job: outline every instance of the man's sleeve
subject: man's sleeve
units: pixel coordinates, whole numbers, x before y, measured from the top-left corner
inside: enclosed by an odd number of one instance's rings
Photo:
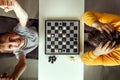
[[[88,51],[82,55],[81,59],[84,64],[89,65],[99,65],[108,66],[112,66],[119,65],[120,63],[120,50],[117,49],[117,50],[112,51],[112,52],[105,55],[100,55],[102,56],[97,57],[93,55],[93,51]]]
[[[82,16],[82,20],[86,25],[91,26],[93,22],[98,21],[102,23],[112,23],[116,21],[119,21],[120,20],[120,16],[114,15],[115,14],[102,13],[96,12],[89,11],[85,12]]]

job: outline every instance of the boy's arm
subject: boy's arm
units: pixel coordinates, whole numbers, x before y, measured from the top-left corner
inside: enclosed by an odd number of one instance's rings
[[[25,70],[27,66],[26,63],[26,59],[24,55],[22,54],[20,54],[18,60],[18,62],[14,69],[13,74],[12,72],[11,78],[16,80],[19,79],[19,78]]]
[[[26,12],[19,4],[16,0],[0,0],[0,8],[4,9],[5,12],[9,12],[8,11],[14,10],[15,13],[19,20],[20,25],[23,27],[25,27],[28,19],[28,14]]]
[[[13,4],[14,5],[13,9],[15,13],[19,20],[20,25],[23,27],[25,27],[28,19],[28,15],[25,10],[21,7],[17,1],[14,1]]]

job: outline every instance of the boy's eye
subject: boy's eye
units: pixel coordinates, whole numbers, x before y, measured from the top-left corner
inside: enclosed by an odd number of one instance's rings
[[[9,45],[10,50],[12,47],[12,45]]]

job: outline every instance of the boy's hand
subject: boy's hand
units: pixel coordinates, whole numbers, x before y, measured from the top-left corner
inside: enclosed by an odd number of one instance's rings
[[[7,73],[4,73],[0,75],[0,80],[17,80],[19,79],[13,76],[11,76]]]
[[[105,24],[98,21],[96,21],[92,24],[92,28],[93,27],[102,32],[105,31],[109,34],[111,32],[114,30],[113,26],[112,26],[109,24]]]
[[[6,12],[13,10],[14,2],[16,0],[0,0],[0,8],[4,9],[5,13]]]
[[[114,42],[108,41],[104,46],[100,43],[98,46],[98,48],[97,46],[93,52],[93,54],[97,57],[101,55],[107,54],[114,50],[116,46],[115,47],[116,42]]]

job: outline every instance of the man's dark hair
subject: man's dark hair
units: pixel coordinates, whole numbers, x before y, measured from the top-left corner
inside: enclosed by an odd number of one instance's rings
[[[101,42],[103,46],[109,41],[111,41],[112,44],[114,41],[116,42],[114,46],[115,47],[119,45],[120,43],[120,33],[119,32],[115,30],[113,31],[109,34],[106,32],[105,31],[101,32],[99,30],[93,29],[90,33],[89,31],[88,38],[88,42],[95,47],[97,47]],[[110,44],[110,46],[111,46],[111,45]]]

